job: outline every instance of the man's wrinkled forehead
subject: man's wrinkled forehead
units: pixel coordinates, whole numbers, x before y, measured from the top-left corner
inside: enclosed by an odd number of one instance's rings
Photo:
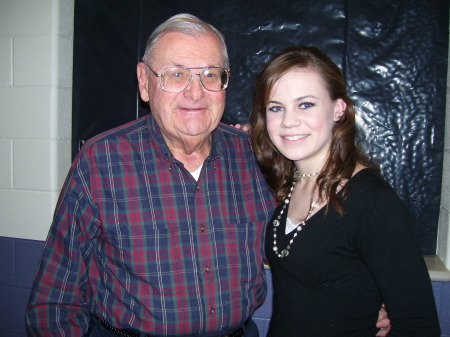
[[[164,63],[167,66],[175,66],[192,67],[196,66],[203,67],[212,66],[225,67],[225,62],[222,51],[222,46],[218,37],[214,34],[210,32],[202,33],[196,32],[188,33],[175,31],[166,33],[154,44],[154,49],[150,55],[150,62]],[[196,61],[200,63],[193,64]]]

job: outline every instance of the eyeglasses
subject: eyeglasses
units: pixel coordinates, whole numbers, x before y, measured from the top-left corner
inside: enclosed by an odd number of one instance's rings
[[[176,93],[181,92],[187,88],[192,81],[194,75],[199,76],[202,86],[209,91],[217,92],[226,89],[229,83],[230,73],[228,69],[217,67],[194,68],[172,67],[164,70],[159,74],[152,70],[150,66],[146,64],[147,66],[154,75],[159,78],[159,82],[161,89],[167,92]],[[200,73],[192,73],[191,69],[199,69]]]

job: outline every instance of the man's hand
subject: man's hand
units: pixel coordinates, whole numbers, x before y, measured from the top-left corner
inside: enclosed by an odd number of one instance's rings
[[[386,310],[384,305],[384,303],[379,311],[379,313],[378,320],[376,324],[376,327],[380,329],[377,334],[376,337],[386,337],[387,335],[390,331],[391,327],[389,318]]]

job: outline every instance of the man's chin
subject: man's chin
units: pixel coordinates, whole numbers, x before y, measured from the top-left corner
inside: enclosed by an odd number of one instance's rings
[[[192,123],[188,120],[185,124],[181,125],[179,129],[181,133],[182,133],[187,136],[191,136],[193,137],[205,135],[209,135],[213,130],[217,128],[219,122],[212,124],[213,123],[202,124],[196,123]]]

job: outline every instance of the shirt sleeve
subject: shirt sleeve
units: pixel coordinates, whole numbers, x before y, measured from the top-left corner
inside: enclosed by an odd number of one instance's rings
[[[440,331],[431,283],[426,266],[410,222],[408,213],[402,202],[397,196],[394,191],[388,188],[383,188],[373,192],[370,198],[371,200],[366,214],[360,225],[360,231],[357,245],[362,259],[372,274],[379,288],[391,322],[392,328],[389,336],[418,336],[436,337],[440,336]]]
[[[70,172],[60,195],[52,223],[37,272],[26,311],[26,323],[29,336],[82,336],[88,330],[89,320],[88,300],[91,295],[86,292],[88,279],[86,267],[84,260],[89,256],[91,235],[86,229],[91,227],[96,220],[88,193],[82,182],[85,178],[78,172],[80,168],[76,168]]]

